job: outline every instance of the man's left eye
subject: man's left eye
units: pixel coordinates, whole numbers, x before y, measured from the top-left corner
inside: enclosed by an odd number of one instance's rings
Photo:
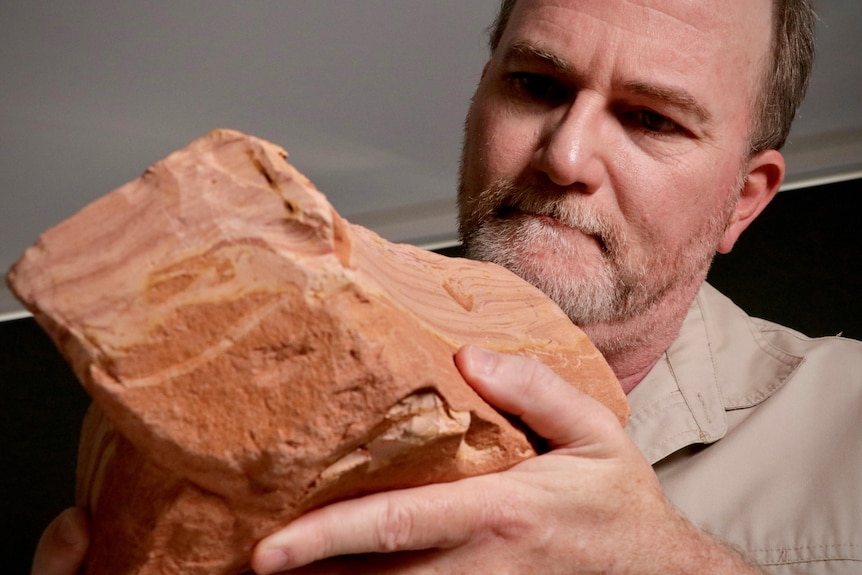
[[[680,126],[676,122],[658,113],[648,110],[640,110],[633,113],[633,119],[644,129],[651,132],[666,133],[672,133],[680,130]]]

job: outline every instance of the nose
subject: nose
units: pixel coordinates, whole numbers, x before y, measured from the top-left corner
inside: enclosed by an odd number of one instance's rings
[[[603,104],[599,96],[581,92],[569,106],[549,113],[543,125],[537,149],[533,158],[533,167],[546,174],[553,183],[562,187],[577,188],[586,193],[591,193],[597,190],[603,180],[605,172],[602,146]]]

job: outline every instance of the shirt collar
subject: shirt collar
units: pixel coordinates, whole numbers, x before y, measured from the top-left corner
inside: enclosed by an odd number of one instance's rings
[[[771,347],[747,315],[711,286],[705,283],[692,303],[678,336],[644,380],[630,392],[628,398],[633,412],[625,429],[652,464],[682,448],[695,443],[705,444],[715,442],[727,433],[727,410],[750,407],[762,401],[781,386],[801,360]]]

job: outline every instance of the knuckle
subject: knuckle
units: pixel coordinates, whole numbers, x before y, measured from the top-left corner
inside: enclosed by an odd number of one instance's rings
[[[494,500],[488,500],[484,506],[483,531],[503,540],[516,540],[523,537],[532,531],[533,526],[525,512],[528,502],[517,493],[509,490],[506,497]]]
[[[377,544],[382,552],[391,552],[405,549],[411,540],[414,526],[413,517],[409,509],[391,497],[387,497],[377,528]]]
[[[559,378],[554,372],[543,363],[537,359],[529,358],[523,358],[523,375],[522,384],[526,393],[541,393],[547,390],[548,386],[557,382]]]

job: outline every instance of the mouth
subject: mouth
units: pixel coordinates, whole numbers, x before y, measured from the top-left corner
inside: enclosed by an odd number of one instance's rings
[[[511,220],[521,218],[535,219],[549,225],[558,226],[571,227],[560,220],[557,216],[552,213],[527,210],[520,207],[506,205],[499,208],[496,213],[497,217],[502,220]]]
[[[553,213],[544,211],[540,212],[527,210],[514,206],[502,206],[497,211],[496,215],[499,219],[504,220],[526,219],[533,220],[550,227],[577,231],[585,235],[594,235],[584,231],[578,226],[569,224],[565,222]]]
[[[571,234],[592,239],[604,254],[608,254],[610,250],[605,240],[604,234],[599,231],[593,230],[574,222],[567,222],[552,212],[537,212],[526,210],[520,207],[509,205],[504,205],[497,210],[496,215],[501,221],[511,221],[515,220],[532,221],[563,236]]]

